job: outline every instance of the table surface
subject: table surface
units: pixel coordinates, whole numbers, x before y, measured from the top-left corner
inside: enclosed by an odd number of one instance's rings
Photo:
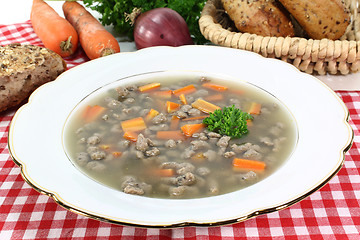
[[[303,239],[360,239],[360,174],[360,91],[337,91],[336,94],[344,101],[350,112],[349,122],[355,134],[352,148],[346,153],[344,165],[340,172],[322,188],[300,202],[290,207],[280,211],[260,216],[240,223],[224,226],[210,227],[190,227],[171,229],[152,229],[129,227],[102,222],[79,215],[64,209],[51,198],[36,191],[22,179],[20,169],[11,159],[7,143],[9,126],[16,109],[0,113],[0,239],[96,239],[121,239],[180,239],[269,239]],[[6,1],[5,6],[0,9],[0,45],[16,42],[38,45],[43,45],[32,29],[28,14],[13,14],[15,9],[19,8],[19,2],[23,3],[22,8],[27,9],[31,7],[31,1],[17,0],[15,1]],[[65,60],[70,68],[76,66],[88,60],[81,50],[74,56]],[[122,51],[134,51],[134,45],[130,42],[121,42]],[[57,10],[62,9],[58,2],[49,3]]]

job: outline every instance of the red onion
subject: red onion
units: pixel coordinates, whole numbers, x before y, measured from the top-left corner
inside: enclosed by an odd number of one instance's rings
[[[193,44],[189,31],[188,27],[184,19],[175,11],[169,8],[156,8],[140,14],[135,20],[134,33],[134,38],[137,49],[139,49],[154,46],[175,46],[188,45]]]

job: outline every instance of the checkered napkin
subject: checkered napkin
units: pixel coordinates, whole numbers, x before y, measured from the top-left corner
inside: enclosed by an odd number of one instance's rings
[[[349,108],[350,116],[349,122],[354,130],[355,136],[353,146],[346,155],[344,167],[340,171],[332,180],[321,189],[302,201],[284,210],[256,217],[247,221],[231,225],[207,228],[190,227],[173,229],[145,229],[111,224],[91,219],[63,209],[50,198],[35,191],[22,179],[19,167],[14,164],[10,157],[7,145],[7,136],[10,122],[15,111],[0,113],[0,240],[15,239],[154,239],[230,239],[329,239],[360,239],[360,208],[359,204],[360,194],[360,178],[359,174],[360,164],[360,116],[360,92],[337,92]],[[24,23],[4,26],[0,24],[0,45],[4,45],[17,42],[42,46],[41,42],[33,31],[30,21]],[[88,60],[81,49],[75,56],[65,59],[70,68]]]

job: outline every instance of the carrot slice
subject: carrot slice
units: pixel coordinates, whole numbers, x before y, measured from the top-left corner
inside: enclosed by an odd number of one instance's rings
[[[244,94],[244,90],[234,89],[230,89],[229,91],[234,94],[239,95],[243,95]]]
[[[180,104],[169,101],[167,101],[166,104],[166,108],[168,113],[174,112],[175,111],[179,109],[180,105]]]
[[[158,111],[154,109],[150,109],[149,113],[145,116],[145,121],[147,121],[147,122],[151,120],[160,113]]]
[[[260,114],[261,110],[261,104],[259,103],[253,102],[251,105],[249,110],[248,113],[251,114],[257,115]]]
[[[122,128],[124,132],[131,131],[135,132],[144,130],[145,128],[146,130],[146,125],[143,118],[142,117],[139,117],[135,118],[123,121],[121,123]]]
[[[198,124],[187,124],[182,126],[181,129],[183,133],[187,136],[191,136],[195,133],[200,131],[204,128],[205,128],[206,125],[202,123]]]
[[[151,169],[150,172],[151,176],[152,175],[163,177],[171,177],[175,175],[175,170],[173,169]]]
[[[126,131],[123,136],[124,138],[130,141],[135,142],[137,141],[138,135],[136,132],[128,131]]]
[[[103,107],[98,105],[93,105],[95,106],[87,106],[85,110],[84,109],[83,117],[85,120],[85,122],[91,122],[97,119],[97,118],[107,109]]]
[[[122,154],[122,152],[116,151],[111,153],[113,154],[112,155],[116,158],[121,156]]]
[[[163,90],[159,91],[155,91],[151,92],[151,94],[154,98],[155,97],[163,99],[170,99],[172,96],[172,90]]]
[[[174,90],[173,89],[173,94],[178,97],[179,96],[182,94],[189,94],[195,92],[196,90],[195,86],[191,84],[192,85],[185,86],[185,87]]]
[[[171,119],[170,125],[170,129],[173,130],[174,130],[178,129],[180,121],[180,118],[174,115],[173,115]]]
[[[153,90],[159,88],[161,84],[159,83],[151,83],[149,84],[148,84],[138,87],[139,91],[142,92]]]
[[[91,105],[87,105],[83,111],[81,116],[84,120],[85,118],[86,120],[88,113],[92,107]]]
[[[218,109],[220,109],[220,107],[213,104],[204,100],[199,98],[194,102],[192,103],[192,107],[196,108],[206,113],[211,113]]]
[[[180,94],[179,97],[182,104],[186,105],[187,104],[187,100],[185,96],[185,94]]]
[[[227,90],[228,88],[228,87],[221,85],[216,84],[208,82],[201,85],[203,86],[203,87],[217,91],[222,92]]]
[[[213,95],[210,95],[204,98],[206,101],[222,101],[224,99],[224,95],[222,94],[217,94]]]
[[[160,139],[167,139],[180,140],[184,140],[185,138],[184,134],[179,130],[170,130],[168,131],[158,131],[157,134],[157,138]]]
[[[234,168],[238,170],[248,170],[263,171],[266,167],[266,163],[264,162],[253,160],[237,158],[234,158],[232,163]]]
[[[110,149],[110,145],[107,145],[103,144],[105,145],[100,145],[99,148],[105,150],[109,150]]]
[[[192,156],[191,159],[192,160],[197,163],[205,162],[203,161],[206,159],[205,155],[201,152],[199,153],[198,153]]]

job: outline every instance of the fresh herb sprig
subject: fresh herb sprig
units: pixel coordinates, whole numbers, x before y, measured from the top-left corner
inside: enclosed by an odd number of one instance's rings
[[[215,110],[213,113],[210,113],[210,116],[204,119],[203,122],[207,127],[209,131],[216,132],[220,134],[229,136],[233,138],[239,138],[248,133],[247,124],[247,120],[252,120],[253,116],[245,112],[243,112],[239,109],[233,105],[230,107],[224,107],[222,110],[220,109]]]
[[[187,24],[194,43],[199,44],[205,43],[206,41],[200,31],[198,22],[203,8],[207,0],[185,0],[187,1],[179,0],[134,0],[82,0],[86,7],[87,6],[101,14],[100,21],[103,25],[113,25],[115,32],[126,35],[131,39],[133,39],[133,26],[127,17],[128,15],[132,13],[134,9],[140,9],[144,12],[155,8],[166,7],[170,8],[178,12],[183,17]]]

